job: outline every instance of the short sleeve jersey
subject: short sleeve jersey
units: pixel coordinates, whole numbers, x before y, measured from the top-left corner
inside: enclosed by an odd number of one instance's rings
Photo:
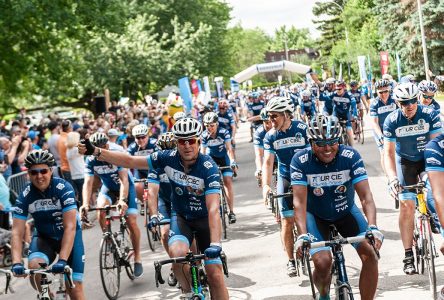
[[[440,105],[434,98],[431,103],[427,106],[432,108],[436,111],[440,112]]]
[[[348,116],[352,109],[353,109],[352,113],[356,115],[355,109],[356,111],[356,100],[349,92],[345,92],[342,96],[337,95],[335,91],[331,96],[334,107],[334,113],[338,116],[343,117]]]
[[[399,108],[388,115],[384,123],[383,132],[385,141],[396,142],[396,154],[402,158],[412,161],[421,161],[424,157],[424,152],[426,144],[430,141],[430,135],[441,131],[441,121],[438,113],[431,108],[418,105],[417,112],[412,120],[407,119],[402,113]]]
[[[30,183],[25,188],[20,194],[15,204],[16,206],[13,217],[18,219],[27,220],[29,213],[34,220],[35,228],[37,233],[42,236],[57,240],[62,240],[64,231],[63,226],[63,213],[77,209],[74,190],[70,183],[61,178],[53,177],[49,186],[43,193]],[[76,230],[81,230],[79,219],[77,216],[77,223]]]
[[[299,101],[299,93],[296,93],[290,92],[289,95],[295,108],[300,104]]]
[[[171,197],[172,191],[170,182],[168,178],[168,177],[163,169],[159,169],[155,170],[149,170],[148,175],[148,181],[149,183],[159,185],[159,197],[165,201],[169,203],[171,203]]]
[[[131,143],[127,150],[128,153],[132,156],[146,156],[152,153],[156,150],[157,140],[158,139],[152,138],[150,137],[146,146],[142,148],[138,146],[136,142]],[[147,178],[148,172],[145,170],[137,170],[137,178]]]
[[[235,122],[234,117],[232,113],[230,112],[226,112],[223,114],[220,112],[218,112],[218,117],[219,127],[221,128],[225,128],[231,135],[232,128],[231,126],[236,123]]]
[[[199,155],[195,163],[186,174],[180,159],[179,153],[175,150],[162,150],[150,154],[147,158],[148,165],[150,169],[163,169],[167,175],[171,183],[172,193],[171,201],[173,210],[187,220],[197,219],[207,217],[208,213],[205,202],[205,196],[209,194],[218,194],[220,191],[220,174],[217,166],[210,156],[199,153]]]
[[[362,93],[360,89],[356,89],[358,90],[350,90],[349,93],[355,98],[356,102],[356,104],[360,104],[361,103],[361,99]]]
[[[384,122],[387,116],[392,112],[397,109],[397,106],[394,100],[393,100],[390,95],[385,104],[384,103],[379,97],[373,99],[370,105],[370,116],[376,118],[378,118],[378,122],[379,126],[382,131],[383,129]]]
[[[307,125],[301,121],[293,120],[289,128],[285,132],[272,129],[266,133],[264,141],[264,151],[272,153],[277,157],[278,164],[279,176],[285,178],[289,179],[289,168],[292,157],[299,151],[308,147],[309,147],[308,139],[306,133]]]
[[[431,171],[444,172],[444,134],[440,134],[439,136],[432,140],[426,145],[424,155],[426,168],[424,169],[428,172]]]
[[[254,133],[253,140],[253,144],[255,148],[264,148],[264,139],[267,132],[262,124],[256,130]]]
[[[315,114],[316,112],[315,101],[311,96],[310,99],[306,101],[303,101],[301,98],[301,104],[300,102],[301,108],[301,114],[303,115],[307,115],[311,116]]]
[[[248,110],[249,111],[255,116],[259,115],[261,110],[265,107],[265,105],[264,101],[261,100],[257,102],[251,101],[253,102],[248,102],[247,106]]]
[[[85,176],[92,176],[97,175],[101,180],[102,184],[112,191],[119,191],[121,185],[119,177],[119,171],[123,170],[123,168],[118,166],[113,165],[103,161],[99,161],[98,159],[93,156],[87,156],[85,163]],[[133,185],[133,180],[130,172],[128,172],[128,176],[129,186]]]
[[[321,93],[319,99],[320,101],[324,102],[324,109],[330,114],[334,113],[333,112],[333,104],[331,96],[332,93],[328,91],[325,91]]]
[[[216,137],[212,138],[210,133],[206,129],[202,134],[202,147],[207,148],[209,150],[208,154],[213,157],[224,157],[227,155],[227,151],[225,143],[227,142],[231,142],[231,137],[229,131],[223,128],[219,127],[217,129]]]
[[[340,145],[338,151],[337,157],[330,163],[326,164],[318,160],[311,150],[303,150],[293,157],[291,164],[291,185],[302,185],[307,186],[307,211],[324,220],[331,221],[335,221],[345,216],[352,208],[355,204],[355,192],[354,185],[364,180],[368,179],[367,173],[362,159],[359,153],[351,147]]]

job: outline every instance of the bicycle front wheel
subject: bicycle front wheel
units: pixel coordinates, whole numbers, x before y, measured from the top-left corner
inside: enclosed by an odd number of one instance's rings
[[[346,287],[341,287],[338,292],[338,296],[337,299],[342,300],[352,300],[354,299],[352,295],[350,290]]]
[[[424,249],[427,251],[424,254],[424,259],[428,274],[430,286],[430,290],[432,294],[432,299],[436,299],[437,291],[436,281],[435,260],[434,262],[435,256],[435,248],[434,244],[433,235],[430,228],[430,224],[427,219],[423,224],[425,227],[424,233],[426,238],[424,241]]]
[[[120,287],[120,268],[119,259],[113,242],[111,237],[104,237],[101,242],[99,257],[99,262],[100,274],[103,288],[106,295],[108,299],[112,300],[117,299],[119,293]]]
[[[145,226],[148,242],[149,247],[152,252],[155,252],[156,248],[156,244],[155,243],[153,234],[148,228],[148,224],[150,220],[149,210],[148,209],[148,205],[145,205]]]
[[[125,230],[122,235],[123,240],[121,245],[121,249],[122,253],[124,256],[121,262],[124,265],[127,275],[131,281],[135,279],[133,267],[134,263],[134,248],[132,242],[130,238],[130,233],[128,228],[125,228]]]
[[[363,119],[360,119],[358,123],[359,124],[360,132],[360,140],[361,144],[364,144],[365,139],[364,130],[364,123]]]
[[[221,188],[220,207],[220,212],[222,224],[223,238],[226,239],[227,239],[227,210],[226,195],[223,185]]]

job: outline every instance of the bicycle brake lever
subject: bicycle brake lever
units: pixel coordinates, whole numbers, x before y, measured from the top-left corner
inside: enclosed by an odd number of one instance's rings
[[[366,232],[366,237],[369,241],[369,242],[372,247],[374,251],[377,256],[378,259],[380,259],[380,254],[378,249],[376,248],[375,243],[375,238],[372,232],[370,230]]]

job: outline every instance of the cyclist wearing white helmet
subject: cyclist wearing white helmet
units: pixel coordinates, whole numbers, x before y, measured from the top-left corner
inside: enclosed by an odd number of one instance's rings
[[[333,111],[333,104],[332,100],[330,96],[334,93],[336,80],[333,78],[328,78],[325,82],[324,86],[321,89],[321,93],[318,100],[324,102],[324,106],[323,110],[324,114],[328,115],[332,115]]]
[[[315,100],[312,96],[312,94],[310,90],[307,89],[303,91],[302,90],[301,94],[299,106],[297,108],[297,114],[301,115],[301,120],[305,122],[306,123],[308,123],[312,116],[313,117],[316,113],[316,109]]]
[[[265,108],[263,108],[260,113],[260,117],[263,123],[263,124],[258,127],[254,134],[254,140],[253,142],[255,154],[255,163],[256,167],[255,176],[257,180],[259,180],[261,186],[263,158],[264,160],[264,139],[266,134],[272,127],[272,125]]]
[[[414,190],[403,190],[401,186],[417,184],[420,173],[425,171],[424,152],[426,144],[440,133],[441,129],[441,121],[438,113],[432,109],[418,104],[418,97],[419,91],[415,84],[409,82],[398,85],[394,90],[393,96],[399,107],[398,109],[389,114],[385,120],[383,129],[384,139],[384,161],[391,194],[395,198],[399,196],[401,203],[400,207],[399,224],[401,237],[405,251],[404,268],[404,272],[409,275],[416,273],[412,248],[413,242],[413,230],[416,194]]]
[[[432,81],[428,81],[424,80],[418,84],[418,88],[420,92],[419,94],[419,98],[420,104],[425,105],[423,106],[428,106],[439,112],[440,112],[440,107],[439,103],[433,98],[438,90],[438,86]]]
[[[307,127],[302,121],[292,120],[294,107],[292,102],[289,98],[277,97],[273,97],[267,104],[266,109],[271,122],[273,129],[267,132],[264,139],[264,161],[262,171],[262,178],[263,194],[264,200],[267,199],[267,195],[272,192],[271,183],[274,162],[276,158],[278,162],[278,177],[276,187],[277,193],[280,194],[288,192],[291,183],[286,179],[290,171],[289,168],[292,157],[299,151],[309,147],[306,131]],[[294,239],[293,235],[294,217],[293,204],[290,198],[279,198],[279,210],[281,217],[282,228],[281,235],[288,258],[287,269],[287,275],[291,277],[296,276],[297,272],[293,250]]]
[[[170,181],[173,192],[171,198],[172,205],[171,228],[171,234],[168,244],[170,257],[186,256],[194,237],[201,251],[203,250],[207,258],[205,265],[211,290],[212,298],[224,300],[228,299],[228,292],[223,277],[222,264],[219,257],[222,250],[221,237],[220,200],[219,196],[220,190],[220,178],[219,171],[210,156],[200,153],[199,149],[201,141],[202,125],[194,118],[184,118],[174,124],[172,131],[177,141],[177,150],[161,150],[144,157],[140,156],[129,156],[128,154],[108,151],[104,149],[94,147],[88,140],[78,146],[80,153],[91,154],[106,162],[134,169],[164,169]],[[187,266],[174,264],[173,269],[176,276],[182,287],[184,293],[190,292],[190,284],[191,280],[188,276]]]

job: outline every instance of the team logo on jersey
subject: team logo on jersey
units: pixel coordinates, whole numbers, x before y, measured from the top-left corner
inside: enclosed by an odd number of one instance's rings
[[[337,186],[337,187],[334,192],[337,193],[344,193],[348,190],[347,189],[345,185],[341,185]]]
[[[299,157],[300,162],[303,163],[307,161],[308,159],[308,154],[307,153]]]
[[[13,207],[12,210],[12,212],[14,212],[18,214],[23,214],[23,210],[21,208],[17,207]]]
[[[30,186],[27,186],[23,191],[23,196],[25,197],[29,194],[30,190]]]
[[[438,122],[434,124],[433,127],[434,128],[440,128],[441,126],[441,122]]]
[[[305,146],[305,139],[301,136],[303,135],[299,133],[294,137],[290,137],[278,140],[273,143],[274,148],[277,150],[295,147],[301,147]]]
[[[61,190],[66,186],[62,183],[58,183],[60,184],[57,184],[56,188],[60,190]]]
[[[158,152],[155,152],[151,154],[151,159],[153,160],[157,160],[158,158]]]
[[[175,190],[176,194],[180,195],[179,196],[183,195],[183,191],[182,188],[178,187],[176,187]]]
[[[294,180],[298,180],[302,179],[303,175],[302,173],[298,172],[292,172],[291,175],[291,179]]]
[[[169,181],[168,176],[164,173],[160,175],[159,176],[160,182],[165,183],[169,183]]]
[[[214,181],[210,183],[209,182],[209,187],[216,188],[220,188],[220,183],[218,181]]]
[[[224,140],[220,137],[215,138],[217,139],[212,139],[207,141],[207,145],[210,146],[219,146],[224,144],[225,143]]]
[[[204,187],[204,180],[201,178],[195,176],[189,175],[181,171],[175,169],[169,166],[165,167],[165,172],[170,180],[173,181],[182,186],[189,186],[193,189],[203,189]]]
[[[341,185],[350,180],[350,171],[348,170],[342,170],[342,171],[326,173],[322,174],[313,174],[307,175],[307,181],[310,186],[315,187],[319,187],[334,186]]]
[[[426,120],[422,119],[419,119],[417,124],[410,125],[398,127],[395,131],[397,137],[403,137],[429,133],[430,125],[430,124],[424,121]]]
[[[441,163],[438,159],[431,157],[426,159],[427,164],[436,165],[441,165]]]
[[[147,149],[143,150],[137,151],[133,154],[136,156],[146,156],[152,153],[153,153],[153,149]]]
[[[57,210],[61,210],[62,208],[59,200],[54,201],[54,199],[40,199],[35,201],[28,206],[28,210],[30,214],[32,214],[36,212],[48,211]]]
[[[378,108],[377,113],[380,114],[381,114],[393,111],[396,109],[396,104],[392,103],[393,104],[383,106]]]
[[[324,191],[322,187],[317,187],[319,188],[315,188],[313,191],[313,194],[316,196],[322,196],[324,193]]]
[[[355,176],[356,175],[359,175],[366,174],[366,169],[363,167],[359,167],[353,172]]]
[[[204,163],[204,167],[208,169],[212,168],[213,166],[213,164],[209,161],[205,161]]]
[[[63,202],[64,206],[67,206],[75,203],[75,199],[73,198],[68,198]]]
[[[385,137],[389,137],[387,138],[391,137],[392,134],[388,131],[384,131],[383,133]]]

